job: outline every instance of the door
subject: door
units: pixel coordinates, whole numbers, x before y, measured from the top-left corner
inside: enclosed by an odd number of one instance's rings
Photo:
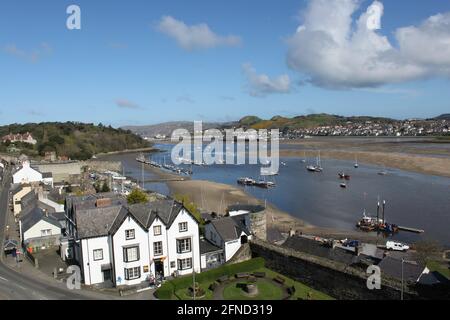
[[[164,262],[161,260],[155,260],[155,275],[158,276],[164,277]]]
[[[103,273],[104,282],[109,281],[112,279],[111,276],[111,270],[104,270]]]

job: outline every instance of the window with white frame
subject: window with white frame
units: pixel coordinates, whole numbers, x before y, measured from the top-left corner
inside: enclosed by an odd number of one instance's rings
[[[191,238],[187,238],[183,239],[177,239],[177,253],[182,253],[191,252]]]
[[[159,242],[154,242],[153,246],[154,250],[154,255],[157,256],[163,255],[163,246],[161,241]]]
[[[41,235],[42,237],[47,236],[53,235],[52,234],[52,230],[50,229],[44,229],[46,230],[41,230]]]
[[[153,228],[154,236],[158,236],[162,234],[161,227],[159,224],[158,226],[154,226]]]
[[[192,267],[192,258],[187,258],[185,259],[178,259],[178,270],[182,270],[191,269]]]
[[[97,250],[93,250],[93,257],[94,261],[104,260],[103,259],[103,249],[95,249]]]
[[[126,280],[131,280],[140,278],[141,274],[141,272],[140,267],[136,267],[132,268],[126,268],[124,269],[125,277]]]
[[[131,230],[125,230],[125,232],[126,240],[130,240],[135,239],[135,230],[133,229],[129,229]]]
[[[131,262],[138,261],[139,259],[139,247],[137,246],[133,246],[135,247],[129,247],[123,248],[124,262]]]
[[[187,232],[188,230],[188,223],[186,222],[182,222],[180,223],[179,224],[179,232]]]

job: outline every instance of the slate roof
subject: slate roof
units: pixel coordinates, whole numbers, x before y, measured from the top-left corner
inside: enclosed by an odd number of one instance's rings
[[[27,209],[27,208],[36,206],[38,201],[38,197],[34,191],[32,189],[32,191],[26,194],[21,200],[21,206],[22,210]]]
[[[212,252],[223,251],[223,249],[213,244],[209,241],[205,239],[200,239],[200,254],[204,254]]]
[[[394,258],[390,256],[386,256],[378,265],[383,273],[397,279],[401,279],[402,275],[402,260]],[[425,268],[419,264],[415,264],[404,262],[403,265],[403,276],[405,281],[413,283],[416,283],[419,279]]]
[[[150,227],[157,216],[169,229],[172,224],[178,215],[182,208],[182,204],[172,199],[164,199],[141,204],[137,204],[129,205],[128,208],[132,215],[146,228]]]
[[[232,217],[225,217],[218,219],[210,222],[214,227],[219,235],[223,240],[225,242],[234,240],[239,239],[242,232],[247,233],[245,234],[250,235],[250,232],[237,220]]]
[[[340,248],[334,248],[328,247],[317,241],[305,237],[299,236],[292,236],[287,239],[281,246],[287,248],[297,251],[306,253],[315,256],[321,257],[326,259],[343,263],[347,265],[350,265],[358,262],[358,257],[352,253],[347,251]]]
[[[60,228],[61,226],[59,222],[55,219],[50,216],[46,216],[42,209],[38,208],[39,207],[34,207],[27,215],[21,218],[22,229],[22,233],[27,231],[37,223],[42,220],[54,225]]]
[[[77,227],[78,237],[79,239],[106,236],[109,232],[119,214],[123,215],[122,216],[127,214],[127,210],[123,206],[119,205],[119,206],[104,207],[79,210],[76,211],[75,216]]]

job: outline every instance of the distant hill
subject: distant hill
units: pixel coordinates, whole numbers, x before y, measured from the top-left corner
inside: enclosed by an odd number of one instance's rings
[[[148,147],[149,143],[140,137],[129,131],[121,129],[116,129],[108,126],[71,122],[62,123],[56,122],[41,123],[15,124],[4,126],[0,126],[0,137],[13,133],[14,134],[30,132],[37,141],[36,145],[32,145],[24,143],[14,143],[15,147],[20,149],[20,153],[24,153],[30,156],[42,156],[48,151],[56,151],[58,156],[66,156],[72,159],[83,160],[91,158],[94,154],[115,151]],[[5,152],[11,144],[8,142],[2,144],[0,140],[0,152]]]
[[[439,116],[434,118],[434,119],[439,120],[449,120],[450,122],[450,113],[448,114],[443,114]]]
[[[393,122],[397,120],[387,118],[363,116],[346,117],[342,116],[326,114],[309,114],[311,115],[298,116],[291,118],[280,116],[273,117],[269,120],[262,120],[253,116],[245,117],[239,121],[241,125],[246,122],[246,126],[255,129],[270,129],[274,128],[287,129],[312,128],[319,126],[327,126],[343,124],[350,122],[364,122],[369,121],[385,123]]]
[[[138,135],[147,137],[152,138],[158,135],[164,135],[170,137],[173,131],[177,129],[186,129],[190,132],[193,132],[193,122],[185,121],[175,121],[173,122],[167,122],[153,125],[133,126],[125,126],[121,128],[125,130],[129,130]],[[202,129],[204,130],[214,128],[219,128],[223,127],[224,123],[212,123],[202,122]]]

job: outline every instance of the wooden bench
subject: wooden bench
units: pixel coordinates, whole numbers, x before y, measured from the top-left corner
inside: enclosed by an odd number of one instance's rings
[[[266,273],[264,272],[253,272],[253,276],[259,278],[264,278],[266,277]]]
[[[278,283],[280,284],[284,284],[286,280],[283,278],[279,276],[278,276],[273,279],[273,280]]]
[[[249,273],[238,273],[236,275],[235,273],[235,277],[238,279],[247,278],[250,276]]]
[[[291,296],[295,294],[296,290],[295,286],[291,286],[293,287],[288,287],[287,289],[287,293]]]

